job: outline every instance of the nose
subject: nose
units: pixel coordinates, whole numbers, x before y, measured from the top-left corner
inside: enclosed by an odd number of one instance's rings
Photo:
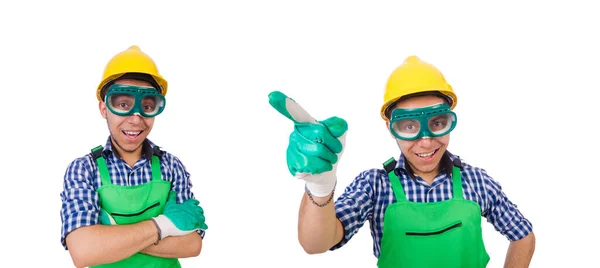
[[[419,147],[420,146],[426,148],[431,146],[432,144],[432,139],[428,137],[424,137],[418,140]]]
[[[133,124],[138,124],[143,121],[143,120],[142,116],[138,113],[134,113],[133,115],[128,116],[128,121]]]

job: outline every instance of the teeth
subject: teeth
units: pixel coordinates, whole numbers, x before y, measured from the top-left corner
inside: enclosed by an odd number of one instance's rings
[[[138,135],[142,132],[140,131],[122,131],[127,135],[131,135],[133,136]]]
[[[417,154],[419,157],[429,157],[435,153],[435,151],[433,151],[429,153]]]

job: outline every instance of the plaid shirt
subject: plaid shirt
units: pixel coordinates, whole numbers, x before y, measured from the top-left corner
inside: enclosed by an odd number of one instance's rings
[[[380,255],[384,215],[387,206],[396,201],[387,173],[382,169],[370,169],[359,174],[335,202],[335,209],[337,217],[342,223],[344,227],[344,236],[341,242],[334,246],[329,250],[336,250],[345,245],[362,226],[368,220],[370,224],[371,234],[373,238],[373,252],[376,258]],[[500,184],[488,175],[484,169],[471,166],[461,160],[463,169],[461,173],[464,199],[475,201],[481,207],[482,215],[493,225],[495,229],[510,241],[518,240],[528,235],[532,230],[532,224],[520,212],[515,204],[511,202],[503,192]],[[438,174],[431,185],[427,184],[423,179],[415,175],[410,176],[410,167],[405,164],[405,159],[402,154],[396,163],[395,171],[403,187],[408,201],[415,202],[438,202],[452,198],[452,181],[451,176],[452,162],[456,157],[447,151],[442,162],[443,171]]]
[[[61,243],[65,249],[68,249],[65,240],[67,234],[80,227],[99,224],[100,200],[96,190],[101,184],[101,180],[97,165],[90,153],[76,159],[68,165],[64,177],[63,191],[59,194],[62,200],[60,214],[62,222]],[[151,160],[154,144],[149,140],[145,141],[143,147],[144,157],[138,160],[132,168],[124,161],[116,156],[112,151],[111,141],[109,137],[102,153],[105,158],[110,176],[113,184],[135,186],[151,181]],[[191,190],[192,184],[189,178],[190,176],[185,167],[178,158],[165,151],[160,159],[162,179],[171,182],[173,191],[177,193],[178,204],[190,198],[195,198]],[[204,237],[204,231],[199,229],[198,234]]]

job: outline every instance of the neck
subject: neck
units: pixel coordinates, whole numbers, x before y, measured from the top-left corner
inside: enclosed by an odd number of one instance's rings
[[[434,172],[424,173],[420,172],[414,173],[423,179],[426,182],[430,185],[432,184],[435,178],[439,173],[440,172],[436,171]]]
[[[410,168],[409,174],[412,173],[420,177],[426,182],[430,185],[432,184],[435,178],[440,172],[440,165],[438,164],[436,168],[433,170],[429,172],[424,172],[417,170],[410,162],[408,163]]]
[[[127,151],[123,150],[111,137],[112,148],[113,147],[115,152],[117,153],[117,157],[122,158],[120,159],[124,160],[132,169],[135,164],[142,156],[142,151],[143,145],[140,146],[133,151]]]

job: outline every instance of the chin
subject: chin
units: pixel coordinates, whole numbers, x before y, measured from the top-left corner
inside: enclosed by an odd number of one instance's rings
[[[437,171],[437,165],[435,166],[428,166],[425,168],[419,169],[423,171],[421,172],[428,173],[432,173]]]
[[[425,163],[427,164],[422,163],[419,158],[415,159],[409,159],[409,161],[411,161],[412,166],[417,170],[421,172],[428,173],[430,173],[436,171],[439,165],[440,161],[438,160],[434,160],[433,163]]]
[[[117,146],[118,146],[123,150],[126,152],[130,153],[141,147],[143,143],[143,141],[135,144],[125,140],[121,140],[119,141]]]
[[[123,149],[127,152],[131,153],[135,152],[136,149],[140,148],[141,145],[137,145],[139,146],[127,146]]]

